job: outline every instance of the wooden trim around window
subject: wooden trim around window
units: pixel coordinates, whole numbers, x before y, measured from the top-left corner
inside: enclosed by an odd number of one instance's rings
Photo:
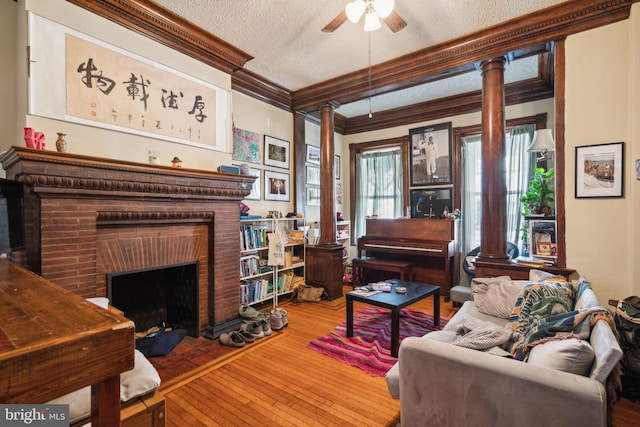
[[[351,246],[357,245],[357,239],[354,233],[355,227],[355,217],[356,195],[357,170],[356,169],[357,164],[356,159],[357,155],[364,152],[378,150],[388,148],[397,147],[401,148],[402,166],[405,172],[403,176],[404,206],[403,210],[406,211],[409,206],[409,173],[410,169],[409,160],[409,145],[407,135],[400,137],[382,140],[351,144],[349,146],[349,160],[350,166],[349,170],[350,188],[350,202],[351,234],[354,238],[351,239]]]

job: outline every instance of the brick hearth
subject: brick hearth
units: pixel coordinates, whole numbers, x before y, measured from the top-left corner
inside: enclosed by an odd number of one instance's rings
[[[0,156],[0,160],[8,178],[25,183],[25,218],[26,250],[12,255],[16,260],[34,272],[83,297],[107,297],[106,274],[116,273],[197,261],[199,265],[198,296],[198,319],[201,333],[210,328],[217,329],[238,317],[239,289],[239,203],[249,192],[254,179],[248,176],[144,164],[16,147]]]

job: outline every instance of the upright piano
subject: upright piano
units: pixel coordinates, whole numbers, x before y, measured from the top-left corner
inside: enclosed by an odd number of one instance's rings
[[[411,262],[411,271],[409,280],[429,284],[441,286],[441,293],[448,302],[450,289],[454,284],[456,272],[455,264],[458,248],[459,220],[455,219],[404,219],[366,219],[366,234],[358,239],[358,256],[374,257],[378,259],[401,260]]]

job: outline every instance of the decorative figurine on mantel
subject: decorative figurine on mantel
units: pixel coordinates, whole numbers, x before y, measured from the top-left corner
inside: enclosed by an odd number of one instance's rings
[[[56,148],[58,152],[66,152],[67,148],[67,143],[65,139],[66,134],[62,133],[57,133],[58,137],[55,144],[56,144]]]
[[[182,164],[182,160],[179,157],[175,156],[172,161],[172,166],[176,168],[180,168],[182,167],[181,162]]]

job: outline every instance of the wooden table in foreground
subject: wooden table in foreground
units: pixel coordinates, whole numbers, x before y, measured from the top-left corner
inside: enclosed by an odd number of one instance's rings
[[[394,284],[391,292],[382,292],[368,296],[359,295],[348,292],[346,295],[346,309],[347,337],[353,337],[353,302],[357,301],[391,310],[392,316],[391,357],[397,357],[399,348],[399,336],[400,310],[429,296],[434,296],[434,326],[438,326],[440,318],[440,287],[438,286],[405,281],[399,280]],[[406,288],[406,294],[399,294],[395,292],[395,288],[399,286]]]
[[[101,308],[2,257],[0,261],[0,402],[15,404],[41,404],[91,384],[92,396],[92,426],[120,426],[120,373],[132,369],[134,365],[134,327],[133,322],[117,314]]]

